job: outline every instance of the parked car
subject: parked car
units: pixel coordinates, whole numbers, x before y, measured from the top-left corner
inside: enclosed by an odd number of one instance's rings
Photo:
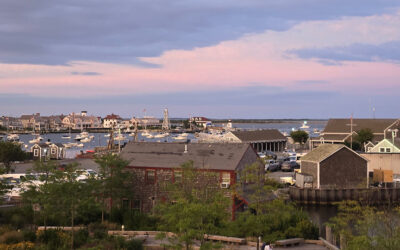
[[[276,162],[272,160],[270,162],[265,165],[265,171],[269,171],[272,172],[280,170],[280,166],[281,167],[280,163]]]
[[[299,169],[300,167],[300,166],[297,162],[293,161],[284,161],[286,162],[282,163],[281,168],[282,171],[294,171],[295,169]]]

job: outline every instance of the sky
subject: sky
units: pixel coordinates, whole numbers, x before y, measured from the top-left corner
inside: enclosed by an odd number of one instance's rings
[[[40,112],[44,115],[76,112],[87,110],[89,114],[104,116],[113,112],[124,117],[150,115],[162,118],[164,108],[168,108],[171,117],[205,116],[212,118],[263,118],[267,119],[292,118],[322,119],[354,116],[358,118],[400,118],[400,1],[396,0],[227,0],[95,0],[56,0],[14,1],[0,0],[0,115],[15,116]]]

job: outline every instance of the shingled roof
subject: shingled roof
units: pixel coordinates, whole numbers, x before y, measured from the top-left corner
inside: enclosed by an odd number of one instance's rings
[[[182,164],[191,160],[194,162],[194,168],[203,168],[219,170],[235,170],[241,160],[247,152],[252,152],[256,158],[256,153],[252,150],[248,150],[251,145],[239,143],[235,144],[207,143],[191,143],[187,144],[187,151],[185,154],[185,143],[166,143],[144,142],[132,142],[127,144],[121,153],[121,157],[129,162],[129,166],[134,167],[168,168],[177,168]]]
[[[384,130],[394,123],[398,119],[353,119],[353,125],[354,123],[353,130],[356,131],[360,131],[358,130],[369,128],[374,133],[384,133]],[[329,120],[323,132],[324,133],[350,133],[350,129],[351,129],[349,124],[351,123],[350,119],[329,119]]]
[[[232,131],[233,134],[243,142],[253,142],[274,141],[286,141],[287,139],[279,130],[275,129],[266,129],[262,130],[252,130],[236,131]]]
[[[301,156],[301,161],[321,162],[338,151],[344,148],[353,152],[358,155],[358,154],[349,148],[342,144],[322,144],[307,154],[302,157]],[[359,156],[363,158],[363,157],[359,155]]]

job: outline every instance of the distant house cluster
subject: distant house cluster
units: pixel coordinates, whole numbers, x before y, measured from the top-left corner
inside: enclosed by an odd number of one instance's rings
[[[108,115],[103,118],[98,116],[90,115],[86,111],[82,111],[79,113],[73,113],[66,115],[60,114],[62,115],[43,116],[39,113],[28,115],[22,115],[19,117],[8,117],[4,116],[0,117],[0,126],[12,131],[21,131],[25,130],[38,131],[56,131],[72,129],[73,130],[97,129],[106,128],[104,129],[117,128],[129,128],[136,125],[142,127],[161,127],[162,123],[158,118],[147,116],[140,118],[132,117],[134,118],[125,119],[114,113]]]

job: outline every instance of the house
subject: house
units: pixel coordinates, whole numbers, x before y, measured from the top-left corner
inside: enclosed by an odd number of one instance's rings
[[[72,113],[68,115],[63,118],[62,123],[64,128],[79,129],[97,128],[101,128],[102,126],[101,120],[99,117],[87,115],[87,111],[81,111],[81,114],[78,114]]]
[[[138,178],[135,195],[136,199],[130,202],[133,209],[138,209],[144,212],[151,212],[156,202],[163,199],[163,195],[160,191],[160,187],[165,181],[170,182],[176,181],[182,176],[181,165],[193,160],[194,168],[200,171],[205,171],[215,173],[215,179],[210,181],[221,188],[226,189],[227,195],[231,195],[230,187],[236,184],[240,177],[240,173],[246,166],[258,161],[259,157],[249,144],[237,143],[226,144],[216,143],[191,143],[187,144],[183,143],[165,143],[143,142],[130,142],[125,146],[120,155],[124,160],[129,161],[128,168],[134,172]],[[232,202],[231,206],[232,210],[232,216],[234,217],[235,211],[244,205]],[[264,171],[263,165],[260,163],[260,171]]]
[[[146,117],[140,118],[133,117],[131,120],[131,124],[137,124],[137,125],[142,127],[153,126],[161,126],[160,120],[154,117],[148,116],[144,116]]]
[[[212,121],[205,117],[191,117],[189,120],[190,122],[195,124],[196,126],[206,128],[208,126],[212,125]]]
[[[275,129],[265,129],[261,130],[254,130],[232,131],[224,135],[224,141],[230,142],[243,143],[247,143],[251,144],[254,149],[259,153],[268,151],[277,152],[283,152],[286,147],[287,139],[279,130]]]
[[[341,144],[324,144],[319,146],[301,158],[301,174],[308,176],[312,176],[312,188],[322,189],[343,188],[355,188],[368,187],[368,160],[351,149]],[[298,182],[296,185],[301,186]]]
[[[39,160],[43,161],[50,160],[57,160],[64,159],[66,154],[65,147],[60,143],[55,143],[50,144],[42,143],[37,143],[32,146],[30,151],[32,152],[33,158],[35,160]]]
[[[324,130],[319,137],[311,138],[309,140],[311,148],[314,148],[321,144],[327,144],[325,143],[336,144],[343,144],[347,141],[351,141],[351,137],[357,136],[357,131],[364,129],[370,129],[374,135],[372,143],[376,143],[386,138],[392,138],[392,131],[396,129],[400,129],[400,119],[329,119],[329,120]]]
[[[391,139],[384,139],[376,144],[376,145],[371,144],[373,143],[368,143],[366,146],[367,152],[372,153],[400,153],[400,138],[395,138]]]
[[[112,113],[111,115],[107,115],[103,120],[103,127],[106,128],[113,128],[118,126],[116,125],[119,125],[121,120],[122,120],[120,116]]]

